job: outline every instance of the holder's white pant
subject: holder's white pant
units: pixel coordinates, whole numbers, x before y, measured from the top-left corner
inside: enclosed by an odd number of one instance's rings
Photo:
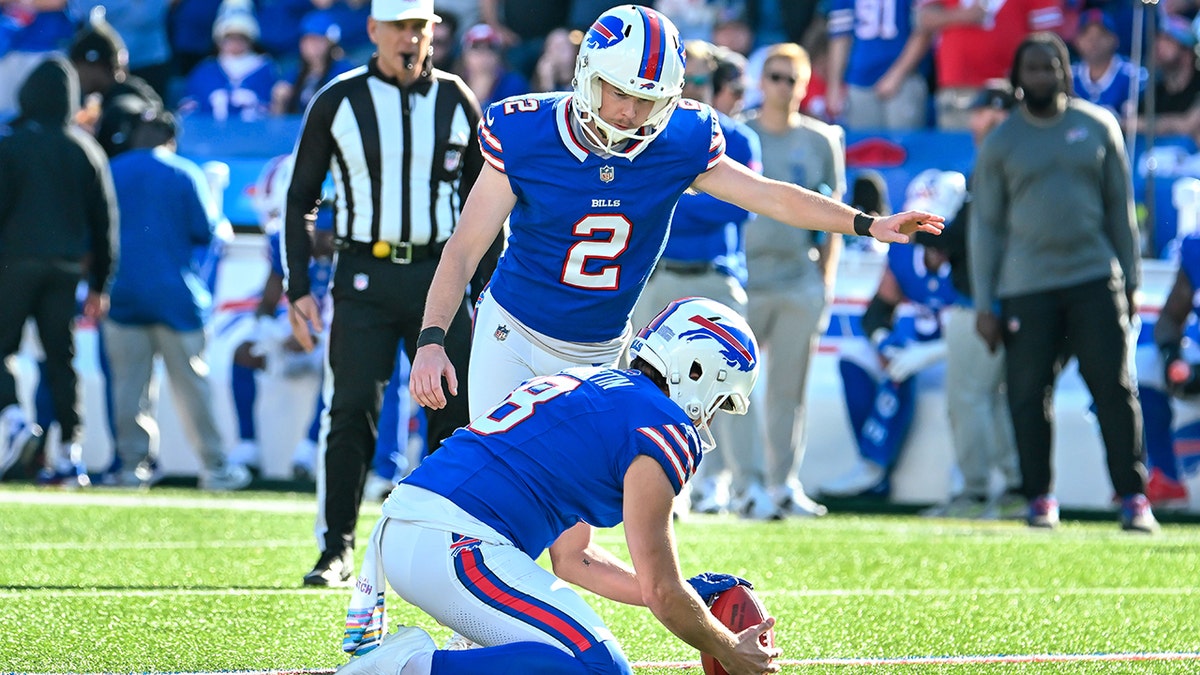
[[[425,611],[438,621],[484,647],[520,642],[547,643],[575,656],[600,642],[615,639],[602,620],[577,592],[512,544],[498,544],[398,519],[389,519],[382,536],[383,569],[389,584],[405,600]]]

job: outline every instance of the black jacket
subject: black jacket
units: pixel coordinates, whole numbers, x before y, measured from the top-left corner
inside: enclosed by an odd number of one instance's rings
[[[52,57],[35,68],[19,91],[20,116],[13,122],[10,135],[0,138],[0,266],[11,260],[44,259],[87,270],[90,289],[103,292],[114,263],[117,208],[107,158],[95,139],[71,123],[79,101],[79,81],[72,64],[60,57]]]
[[[134,129],[143,117],[161,112],[164,108],[163,102],[153,88],[140,78],[130,75],[123,81],[114,84],[103,96],[100,120],[96,132],[96,137],[110,159],[131,148],[131,142]]]

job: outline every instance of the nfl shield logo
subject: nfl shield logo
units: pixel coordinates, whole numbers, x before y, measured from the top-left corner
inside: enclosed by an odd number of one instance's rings
[[[451,148],[446,151],[444,158],[444,167],[445,171],[452,173],[456,172],[459,168],[462,156],[461,151],[455,148]]]
[[[510,330],[505,325],[501,324],[502,325],[498,325],[494,333],[494,336],[497,341],[505,341],[509,334]]]
[[[353,286],[355,290],[360,291],[366,290],[369,284],[369,278],[367,274],[360,273],[353,275]]]
[[[600,169],[600,178],[603,183],[609,183],[613,181],[615,176],[615,172],[613,166],[605,166]]]

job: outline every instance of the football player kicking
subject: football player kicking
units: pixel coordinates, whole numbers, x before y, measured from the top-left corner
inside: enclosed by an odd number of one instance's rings
[[[418,404],[440,410],[446,403],[441,381],[456,396],[457,376],[440,344],[472,272],[507,220],[510,230],[505,252],[477,308],[470,360],[469,403],[472,418],[491,407],[525,379],[577,365],[615,365],[630,335],[630,314],[664,246],[674,206],[685,190],[694,189],[799,228],[872,236],[884,242],[907,242],[914,231],[941,232],[941,216],[911,211],[872,219],[839,202],[788,183],[766,179],[725,156],[725,140],[712,107],[681,96],[684,70],[683,47],[675,26],[661,13],[636,5],[624,5],[604,12],[589,30],[577,58],[573,91],[509,98],[486,109],[478,134],[486,163],[463,208],[461,218],[442,255],[427,298],[422,331],[411,374],[410,390]]]
[[[603,620],[566,581],[618,602],[647,607],[670,631],[700,651],[714,655],[731,674],[778,672],[779,649],[760,645],[759,636],[774,626],[773,618],[736,634],[721,625],[705,607],[708,597],[744,581],[730,575],[703,574],[685,581],[680,571],[671,518],[672,500],[692,475],[712,441],[709,424],[717,409],[745,415],[758,370],[757,346],[747,323],[729,308],[706,298],[673,301],[632,341],[630,370],[582,366],[528,381],[493,408],[453,435],[393,491],[373,532],[348,618],[344,650],[360,654],[339,670],[340,675],[454,673],[572,674],[631,673],[631,666]],[[382,573],[398,595],[482,647],[459,651],[437,650],[428,632],[407,626],[379,642],[384,618]],[[593,542],[592,527],[613,527],[623,522],[632,568]],[[548,547],[553,574],[534,562]]]

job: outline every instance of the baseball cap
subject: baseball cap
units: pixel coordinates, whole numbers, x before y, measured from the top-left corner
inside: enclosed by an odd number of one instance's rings
[[[1081,32],[1089,26],[1097,24],[1101,26],[1114,35],[1118,32],[1115,20],[1101,9],[1094,8],[1083,12],[1080,16],[1078,30]]]
[[[503,43],[500,34],[488,24],[482,23],[473,26],[464,33],[462,41],[465,47],[471,47],[482,44],[494,47],[499,47]]]
[[[1005,80],[992,80],[987,83],[984,88],[971,102],[967,109],[972,110],[985,108],[997,110],[1010,110],[1016,102],[1012,92],[1011,87]]]
[[[371,0],[371,18],[380,21],[401,21],[413,19],[421,19],[436,23],[440,22],[441,18],[434,12],[434,0]]]
[[[331,13],[323,10],[317,10],[305,14],[300,23],[300,35],[315,35],[325,37],[331,42],[337,44],[342,36],[340,27]]]
[[[1168,15],[1163,21],[1161,28],[1161,33],[1172,39],[1185,48],[1191,49],[1197,47],[1197,37],[1192,31],[1190,23],[1183,17],[1176,15]]]
[[[260,35],[260,28],[259,23],[251,11],[237,8],[219,15],[214,23],[213,30],[213,36],[214,42],[218,42],[227,36],[233,34],[242,35],[252,42],[257,41]]]

